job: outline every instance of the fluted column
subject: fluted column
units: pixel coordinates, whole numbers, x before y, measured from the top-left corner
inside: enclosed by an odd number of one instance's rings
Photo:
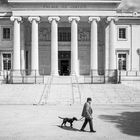
[[[61,19],[58,17],[48,17],[48,19],[51,24],[51,75],[53,75],[57,76],[58,74],[58,21]]]
[[[25,47],[24,42],[25,44],[24,31],[24,26],[22,23],[21,28],[21,66],[22,74],[25,74]]]
[[[31,40],[31,72],[32,70],[31,74],[34,75],[34,74],[39,75],[39,54],[38,39],[38,24],[40,20],[40,17],[29,17],[28,19],[32,24],[32,33],[31,37],[32,35]]]
[[[116,38],[117,40],[116,34],[116,30],[115,21],[119,20],[115,17],[108,17],[107,20],[109,23],[109,69],[111,70],[115,70],[116,68],[116,57],[115,52]]]
[[[19,73],[20,71],[20,23],[22,20],[22,18],[20,17],[15,17],[13,16],[9,19],[14,22],[14,32],[13,47],[13,68],[14,72]]]
[[[97,22],[101,21],[100,20],[100,18],[98,17],[89,17],[89,22],[91,22],[91,39],[90,37],[91,42],[90,57],[90,65],[91,75],[97,75],[98,73],[97,69],[98,71],[98,31]]]
[[[79,74],[79,69],[78,54],[78,29],[77,22],[80,21],[80,17],[70,17],[68,18],[71,23],[71,75],[75,75],[78,76]]]

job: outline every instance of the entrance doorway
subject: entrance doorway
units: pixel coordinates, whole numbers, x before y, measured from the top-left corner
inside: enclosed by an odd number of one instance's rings
[[[60,56],[58,56],[59,60],[59,75],[65,76],[70,75],[70,51],[59,51],[58,55]]]

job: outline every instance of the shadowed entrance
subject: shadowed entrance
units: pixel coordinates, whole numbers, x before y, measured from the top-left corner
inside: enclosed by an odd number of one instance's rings
[[[62,76],[70,75],[70,51],[59,51],[58,55],[59,63],[59,75],[64,75]]]

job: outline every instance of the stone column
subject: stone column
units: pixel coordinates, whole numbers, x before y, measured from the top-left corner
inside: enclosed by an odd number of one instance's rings
[[[58,75],[58,21],[61,19],[58,17],[48,17],[48,19],[51,24],[51,75],[56,76]]]
[[[14,22],[14,32],[13,47],[13,66],[14,74],[19,74],[20,72],[20,23],[22,20],[22,18],[20,17],[13,17],[13,16],[9,19]]]
[[[25,74],[25,44],[24,31],[24,26],[22,23],[21,28],[21,66],[22,74],[26,75]]]
[[[108,17],[107,20],[109,23],[109,51],[108,49],[109,53],[109,70],[115,70],[116,68],[116,60],[115,47],[117,38],[116,33],[117,35],[116,30],[116,28],[115,21],[119,20],[115,17]]]
[[[100,20],[100,18],[98,17],[89,17],[89,22],[91,22],[91,39],[90,37],[91,42],[90,57],[90,65],[91,75],[98,75],[98,31],[97,22],[101,21]]]
[[[78,76],[79,74],[79,69],[78,54],[78,29],[77,22],[80,21],[80,17],[69,17],[68,19],[70,23],[71,21],[71,75],[75,75]]]
[[[36,75],[34,74],[39,75],[39,53],[38,38],[38,24],[40,20],[40,17],[29,17],[28,19],[32,24],[32,31],[31,46],[31,75]]]

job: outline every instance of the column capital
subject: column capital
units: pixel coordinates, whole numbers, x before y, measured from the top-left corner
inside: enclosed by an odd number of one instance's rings
[[[74,20],[78,22],[80,21],[80,17],[68,17],[69,22],[72,22]]]
[[[16,21],[20,22],[22,21],[22,18],[20,17],[11,16],[10,19],[12,21],[18,20]]]
[[[109,22],[113,20],[115,22],[119,21],[118,20],[118,17],[107,17],[107,21]]]
[[[88,18],[89,22],[95,21],[94,20],[98,22],[100,21],[100,17],[90,17]]]
[[[40,17],[28,17],[29,22],[33,23],[32,22],[34,19],[37,23],[38,22],[40,21]]]
[[[58,22],[59,20],[60,22],[60,17],[48,17],[48,20],[50,23],[54,20]]]

